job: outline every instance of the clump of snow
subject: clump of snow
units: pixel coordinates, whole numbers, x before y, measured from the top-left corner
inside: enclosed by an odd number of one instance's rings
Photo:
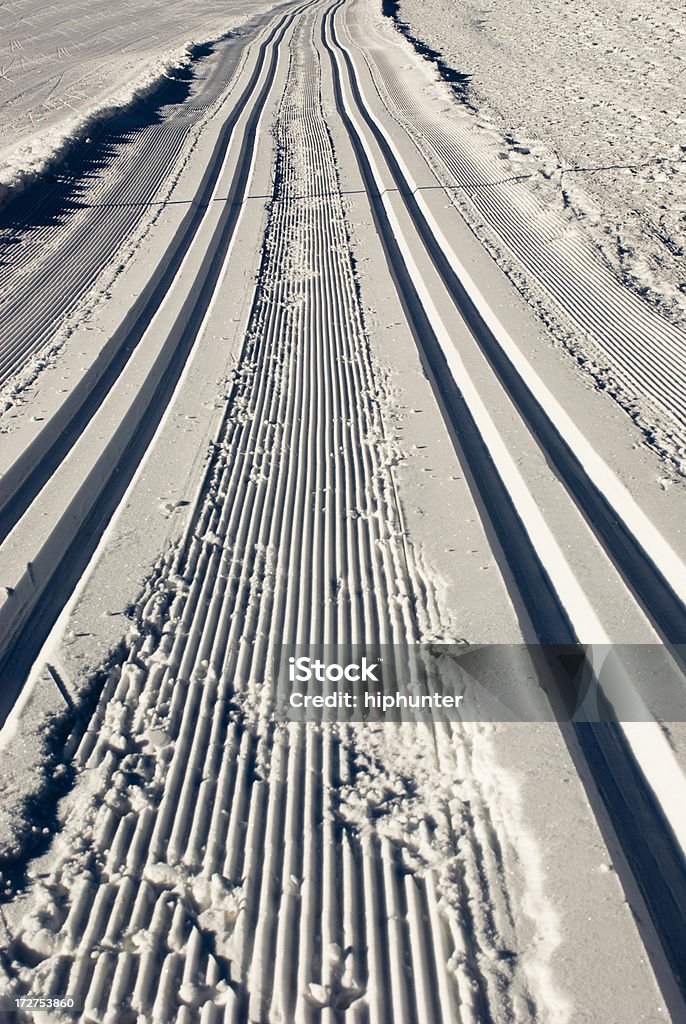
[[[473,725],[469,727],[471,733],[474,782],[490,810],[494,829],[503,848],[514,861],[511,870],[516,870],[521,880],[520,896],[521,912],[532,922],[532,938],[522,962],[531,986],[544,1012],[544,1018],[552,1024],[566,1024],[572,1018],[572,1007],[556,980],[553,968],[556,952],[563,939],[559,916],[554,907],[548,887],[541,849],[528,826],[518,781],[513,773],[505,770],[499,762],[494,741],[494,727],[490,725]]]
[[[571,1018],[571,1005],[557,980],[553,964],[562,936],[559,918],[551,900],[538,842],[528,828],[517,778],[500,763],[493,740],[493,725],[455,724],[443,733],[420,725],[354,725],[350,736],[353,768],[351,779],[340,789],[339,817],[344,825],[362,835],[374,833],[397,849],[405,873],[435,876],[442,914],[451,924],[453,938],[463,932],[465,945],[455,947],[452,967],[459,980],[464,1014],[482,979],[485,983],[484,995],[495,1015],[516,1014],[520,999],[537,1008],[550,1024],[566,1024]],[[480,951],[477,969],[471,944],[475,939]]]

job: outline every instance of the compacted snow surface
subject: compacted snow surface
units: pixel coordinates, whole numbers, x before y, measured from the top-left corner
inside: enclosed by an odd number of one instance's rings
[[[485,6],[471,0],[453,4],[450,0],[399,0],[398,13],[412,35],[439,53],[446,64],[466,77],[466,96],[478,111],[484,132],[490,132],[523,173],[545,174],[558,186],[557,202],[566,203],[587,226],[617,272],[682,318],[686,283],[683,266],[686,225],[686,166],[684,98],[686,47],[683,5],[667,0],[652,4],[555,0],[545,3],[498,0]]]
[[[563,3],[522,7],[504,2],[484,11],[472,4],[416,6],[411,1],[390,5],[403,32],[435,60],[448,80],[459,75],[458,93],[464,104],[463,130],[469,134],[468,147],[490,162],[488,181],[500,181],[528,220],[546,218],[548,239],[554,246],[556,238],[594,250],[594,263],[606,267],[604,293],[612,278],[633,290],[670,320],[677,330],[667,348],[684,358],[684,270],[686,159],[683,144],[684,43],[681,13],[668,2],[646,14],[630,5],[618,7]],[[594,327],[588,317],[570,322],[569,288],[561,303],[544,270],[526,258],[527,242],[514,245],[500,222],[482,209],[471,178],[461,205],[474,230],[554,332],[602,388],[607,390],[643,429],[647,441],[672,458],[676,471],[684,473],[684,438],[636,380],[643,372],[643,343],[637,335],[633,373],[619,363],[606,324]],[[578,258],[564,267],[565,280],[580,288]],[[683,397],[670,407],[683,409]]]
[[[372,0],[302,3],[43,5],[16,0],[0,6],[5,38],[3,123],[15,147],[3,150],[3,183],[21,187],[3,214],[0,463],[0,1018],[109,1024],[365,1022],[403,1024],[625,1024],[682,1018],[684,734],[655,723],[653,663],[607,659],[610,644],[674,645],[684,641],[683,466],[686,350],[667,269],[661,310],[635,293],[599,253],[586,193],[568,192],[576,213],[549,202],[555,135],[537,77],[523,74],[529,51],[467,42],[508,25],[511,9],[427,8],[400,5],[414,35],[431,44],[442,18],[441,53],[471,56],[473,96],[491,104],[508,75],[528,134],[465,107]],[[522,642],[589,644],[589,664],[606,688],[604,714],[630,707],[629,722],[490,721],[285,721],[277,711],[277,667],[284,645],[391,646],[401,664],[418,645],[450,644],[465,688],[505,683],[533,710],[544,699]],[[607,158],[584,130],[565,129],[566,159]],[[658,690],[683,707],[680,669],[664,656]],[[677,180],[676,143],[666,142],[663,186]],[[619,210],[627,199],[620,174],[602,201]],[[73,1010],[32,1006],[37,997],[72,1000]],[[615,120],[617,145],[626,143],[626,123]],[[606,20],[602,44],[619,35]]]

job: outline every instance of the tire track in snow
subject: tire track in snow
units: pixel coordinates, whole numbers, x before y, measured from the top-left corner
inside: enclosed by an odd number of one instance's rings
[[[304,17],[292,53],[288,85],[276,126],[278,165],[259,288],[226,414],[184,545],[168,557],[137,609],[128,660],[110,676],[86,733],[74,737],[74,761],[82,769],[63,834],[56,838],[46,874],[11,949],[21,989],[61,991],[83,998],[88,1020],[120,1020],[129,1010],[155,1022],[283,1021],[490,1021],[493,1007],[518,1006],[518,1020],[533,1017],[533,1003],[509,956],[514,931],[484,801],[473,801],[481,816],[481,834],[462,809],[460,781],[469,773],[469,738],[455,728],[277,725],[272,718],[271,664],[281,642],[414,644],[436,628],[429,589],[404,542],[375,380],[361,315],[331,137],[323,114],[312,20]]]

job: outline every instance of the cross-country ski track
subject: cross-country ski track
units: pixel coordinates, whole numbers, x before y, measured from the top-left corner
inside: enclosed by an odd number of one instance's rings
[[[76,148],[71,178],[10,208],[16,234],[27,233],[15,259],[6,255],[0,373],[7,398],[0,451],[0,769],[14,750],[42,692],[67,707],[50,758],[25,806],[14,794],[11,840],[1,837],[0,992],[72,997],[78,1020],[113,1023],[574,1021],[574,1008],[558,986],[555,891],[544,891],[524,811],[483,763],[496,740],[491,725],[427,719],[403,724],[284,722],[275,714],[274,666],[284,645],[392,645],[401,663],[421,643],[496,644],[497,626],[460,623],[483,586],[479,615],[493,614],[507,643],[588,645],[588,665],[598,677],[612,643],[664,646],[665,687],[681,685],[686,640],[686,571],[679,534],[645,507],[644,492],[632,489],[642,458],[625,471],[611,455],[622,412],[612,405],[604,437],[588,430],[595,396],[577,372],[577,412],[533,341],[543,330],[466,226],[450,189],[467,190],[480,213],[542,289],[611,357],[619,377],[657,410],[678,442],[685,422],[686,338],[637,296],[626,291],[579,237],[535,207],[535,198],[496,177],[486,155],[442,118],[433,73],[363,0],[283,4],[197,59],[208,74],[166,86],[148,124],[112,126],[94,158]],[[584,827],[612,860],[619,882],[606,899],[630,952],[620,970],[634,975],[657,1020],[686,1013],[686,750],[651,710],[651,687],[619,662],[602,677],[609,721],[552,723],[561,764],[574,766],[577,806],[592,808]],[[450,451],[449,482],[437,481],[435,452]],[[465,536],[480,565],[441,542]],[[48,824],[45,835],[29,820],[32,806]]]

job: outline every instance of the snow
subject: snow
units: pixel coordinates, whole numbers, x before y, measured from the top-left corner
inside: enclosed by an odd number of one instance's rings
[[[124,0],[67,0],[58,5],[40,0],[9,0],[0,7],[0,153],[0,199],[61,159],[73,139],[86,138],[99,122],[150,94],[162,80],[189,64],[194,46],[215,40],[241,25],[252,15],[272,6],[264,0],[203,0],[190,6],[182,0],[150,0],[143,5]]]
[[[11,882],[27,883],[2,911],[9,952],[0,964],[8,988],[20,994],[53,984],[85,998],[87,1020],[189,1021],[330,1018],[490,1020],[521,1024],[665,1018],[665,1009],[609,849],[557,728],[461,723],[282,725],[274,720],[271,670],[282,642],[321,637],[393,642],[405,658],[411,643],[465,636],[484,644],[520,639],[527,626],[514,604],[509,566],[483,510],[463,452],[446,430],[408,314],[393,286],[364,181],[334,94],[332,73],[351,52],[367,114],[390,133],[408,180],[437,183],[403,131],[370,87],[351,36],[376,46],[371,8],[358,1],[344,7],[356,31],[330,50],[321,44],[322,10],[294,16],[270,75],[266,57],[211,198],[205,203],[196,234],[137,350],[11,536],[18,573],[45,531],[51,558],[61,555],[50,515],[58,519],[101,458],[105,488],[116,465],[128,485],[70,599],[46,570],[38,582],[65,604],[0,743],[5,805],[0,852],[19,858]],[[473,415],[561,591],[593,638],[654,636],[648,622],[506,397],[437,278],[396,187],[380,200]],[[443,230],[460,253],[487,322],[511,345],[519,370],[557,419],[576,412],[566,431],[593,424],[592,448],[613,501],[626,504],[625,479],[656,469],[602,397],[550,365],[551,347],[542,329],[435,186],[421,205],[439,240]],[[17,448],[62,409],[52,382],[92,358],[156,267],[174,225],[157,223],[92,317],[92,352],[73,334],[25,393],[10,442]],[[107,456],[126,411],[149,400],[155,354],[184,333],[189,357],[169,390],[150,445],[132,467]],[[177,60],[190,21],[208,17],[208,6],[182,12],[173,4],[147,9],[159,61]],[[22,826],[37,828],[22,793],[50,812],[34,858],[22,859]],[[96,8],[101,45],[128,39],[129,23],[115,0],[116,32],[105,30],[105,9]],[[632,529],[647,530],[638,513],[654,481],[643,479],[637,507],[624,509]],[[377,159],[378,183],[393,184],[390,171],[367,135],[360,145]],[[188,158],[202,175],[212,133]],[[361,110],[344,87],[344,102],[362,137]],[[661,514],[679,507],[675,488],[659,495]],[[216,278],[208,272],[219,239],[226,244]],[[424,73],[424,87],[444,103],[445,91]],[[69,521],[78,539],[85,513],[78,507]],[[72,718],[56,679],[81,708]],[[45,125],[59,139],[78,122]],[[671,572],[679,568],[665,547],[657,549]],[[128,73],[114,57],[118,90]],[[225,214],[235,198],[236,224]]]
[[[674,0],[659,0],[648,8],[638,0],[616,3],[606,0],[553,0],[549,2],[494,0],[486,8],[476,0],[431,0],[399,0],[399,18],[407,24],[409,33],[437,52],[448,66],[466,76],[466,99],[478,112],[481,129],[524,173],[544,176],[556,186],[559,207],[570,209],[594,239],[618,274],[682,322],[686,304],[686,281],[683,270],[686,181],[683,93],[686,52],[683,6]]]

